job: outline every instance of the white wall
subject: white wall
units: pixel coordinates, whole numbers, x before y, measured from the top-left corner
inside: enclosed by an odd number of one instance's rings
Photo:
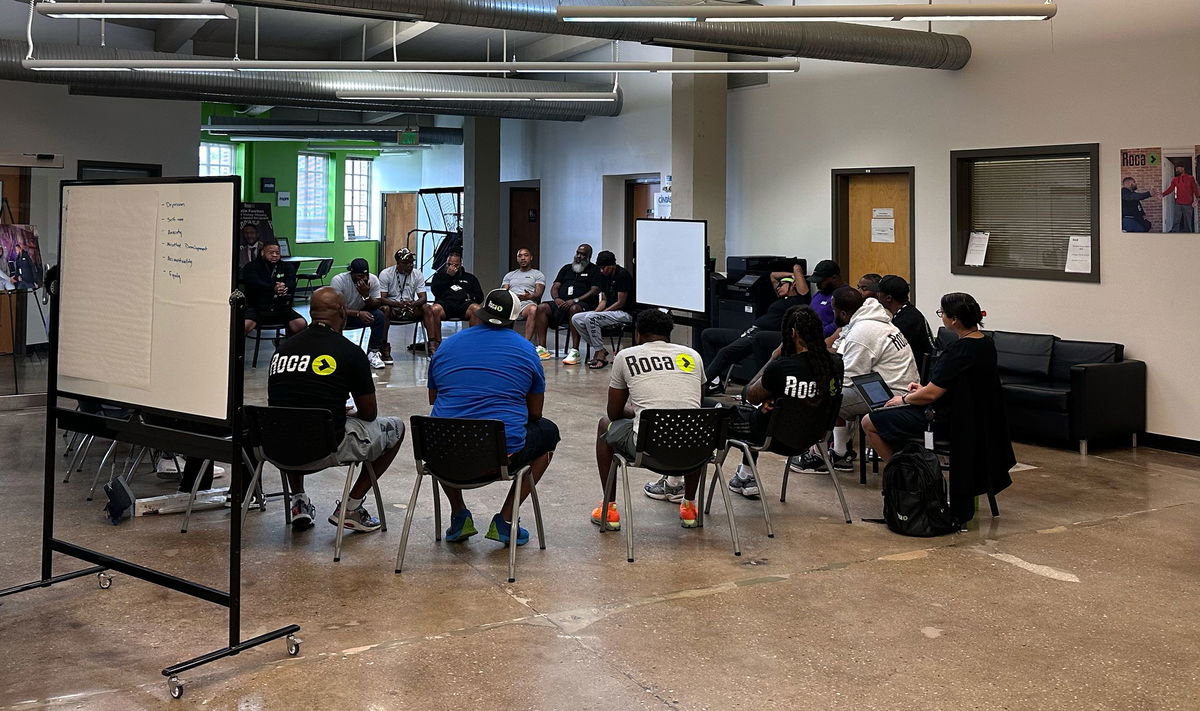
[[[552,122],[502,121],[501,181],[541,180],[541,269],[549,274],[571,260],[577,246],[584,241],[592,244],[596,251],[605,248],[620,252],[621,236],[616,228],[604,232],[604,176],[670,172],[670,75],[622,75],[623,110],[616,118],[590,118],[580,122]],[[621,43],[622,60],[663,61],[671,59],[668,49]],[[572,58],[581,61],[610,61],[611,49],[604,48]],[[579,75],[579,80],[597,82],[597,75]]]
[[[194,176],[197,172],[200,103],[82,96],[71,96],[63,85],[0,81],[0,153],[34,152],[64,154],[65,162],[63,170],[34,169],[31,193],[33,219],[38,223],[44,260],[47,265],[57,262],[58,222],[58,181],[76,179],[78,160],[162,164],[164,176]],[[31,344],[47,341],[35,304],[29,302],[27,342]],[[108,272],[98,267],[97,278],[111,278],[115,290],[120,288],[120,268]]]
[[[987,328],[1053,333],[1063,337],[1123,342],[1128,357],[1147,360],[1149,373],[1149,432],[1200,440],[1200,387],[1192,368],[1200,342],[1190,304],[1200,252],[1200,236],[1122,234],[1118,193],[1121,147],[1190,146],[1200,143],[1200,41],[1200,11],[1192,0],[1133,3],[1122,0],[1062,3],[1057,20],[1040,23],[960,23],[938,27],[969,36],[975,52],[965,70],[953,72],[809,62],[799,75],[772,76],[770,86],[734,91],[729,98],[728,253],[801,253],[815,260],[831,253],[830,170],[834,168],[913,165],[916,169],[916,278],[919,308],[931,319],[942,292],[970,291],[988,312]],[[1088,142],[1101,143],[1101,283],[1097,285],[950,275],[949,270],[949,150]]]
[[[372,189],[370,213],[370,239],[381,239],[382,193],[415,191],[421,188],[422,159],[419,150],[407,155],[393,154],[382,154],[372,161]]]

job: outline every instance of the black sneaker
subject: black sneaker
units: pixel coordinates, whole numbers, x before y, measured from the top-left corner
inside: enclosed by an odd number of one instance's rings
[[[824,462],[819,454],[814,451],[809,451],[799,457],[794,457],[789,464],[791,471],[824,473],[828,471]],[[846,455],[839,455],[832,451],[828,453],[836,471],[850,472],[854,470],[854,464],[856,456],[854,451],[848,449]]]
[[[710,381],[705,383],[703,393],[704,396],[709,397],[720,395],[725,393],[725,388],[724,384],[720,382],[714,383]]]
[[[757,497],[760,493],[758,484],[750,468],[743,464],[737,467],[733,476],[729,479],[728,484],[729,490],[749,498]]]
[[[856,453],[853,449],[847,448],[845,455],[839,455],[831,450],[830,455],[835,470],[846,472],[853,471],[855,467],[856,457]]]

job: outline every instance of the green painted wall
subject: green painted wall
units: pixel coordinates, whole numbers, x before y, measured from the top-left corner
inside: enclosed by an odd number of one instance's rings
[[[238,142],[238,171],[243,180],[243,200],[250,202],[270,202],[276,236],[289,238],[292,255],[299,256],[332,257],[335,261],[330,275],[346,271],[351,260],[360,257],[368,259],[373,273],[378,273],[380,266],[378,262],[379,242],[374,240],[346,242],[344,234],[343,217],[345,162],[347,156],[376,156],[376,151],[365,150],[322,152],[329,156],[330,188],[328,198],[327,242],[297,243],[295,239],[296,226],[297,164],[299,153],[311,150],[307,142],[288,142],[261,141],[257,142]],[[234,107],[221,104],[202,104],[202,126],[210,117],[234,115]],[[261,177],[275,178],[276,193],[263,193],[259,191]],[[291,207],[278,207],[277,192],[291,192]],[[229,142],[225,136],[211,136],[206,133],[201,136],[204,141]]]

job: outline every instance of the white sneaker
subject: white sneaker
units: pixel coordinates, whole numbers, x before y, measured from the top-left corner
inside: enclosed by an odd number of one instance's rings
[[[563,365],[577,365],[580,361],[580,354],[578,350],[572,347],[562,361]]]
[[[385,367],[385,364],[379,352],[373,350],[368,353],[368,361],[371,367],[375,369],[381,369]]]
[[[544,347],[539,345],[534,348],[540,360],[548,360],[553,357],[551,353]]]

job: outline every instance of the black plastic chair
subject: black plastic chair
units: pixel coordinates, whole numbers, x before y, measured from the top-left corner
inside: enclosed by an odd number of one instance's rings
[[[427,476],[444,486],[460,489],[472,489],[503,481],[510,481],[513,500],[513,531],[509,547],[509,569],[508,582],[515,582],[516,544],[515,540],[524,482],[528,482],[540,549],[545,549],[544,534],[539,501],[529,464],[512,473],[509,468],[504,425],[500,420],[486,420],[411,416],[410,421],[411,439],[416,463],[416,478],[409,503],[395,565],[395,573],[401,573],[411,524],[423,478]],[[440,490],[434,485],[434,508],[435,540],[442,541]]]
[[[313,473],[330,467],[318,463],[337,451],[340,440],[331,412],[322,408],[300,408],[269,406],[244,406],[250,444],[254,448],[258,462],[246,492],[257,492],[264,464],[268,462],[279,468],[284,488],[285,521],[291,523],[291,494],[287,486],[285,471]],[[348,467],[338,514],[338,531],[336,536],[334,562],[340,561],[340,557],[349,492],[359,470],[365,467],[372,484],[382,530],[386,531],[386,517],[381,494],[373,467],[369,461],[340,462]],[[253,496],[247,494],[243,501],[241,515],[244,520]]]
[[[604,490],[600,531],[610,530],[604,515],[610,503],[609,492],[614,491],[616,471],[621,470],[625,510],[622,526],[627,546],[627,562],[634,562],[631,502],[628,467],[639,467],[664,475],[678,475],[701,469],[698,491],[703,493],[708,464],[714,467],[714,485],[720,484],[726,509],[735,556],[741,555],[739,538],[725,480],[721,472],[721,458],[727,439],[728,411],[722,408],[697,408],[693,409],[647,409],[640,413],[634,460],[629,461],[619,452],[615,452]],[[703,512],[698,512],[698,524],[703,527]]]
[[[258,363],[260,347],[261,342],[265,339],[271,340],[276,347],[281,339],[285,337],[288,324],[287,322],[277,323],[256,323],[256,327],[247,336],[254,340],[254,348],[252,360],[252,368],[256,368]],[[271,332],[270,337],[263,334],[267,331]]]
[[[843,491],[830,457],[827,443],[842,402],[841,394],[829,401],[824,417],[815,417],[809,414],[804,417],[794,427],[782,426],[773,430],[772,452],[789,452],[788,459],[805,451],[815,444],[833,483],[847,524],[852,521]],[[784,474],[780,497],[780,502],[785,502],[790,469],[785,462]]]
[[[313,273],[299,273],[296,275],[297,283],[303,281],[304,285],[299,285],[296,290],[298,298],[303,293],[306,297],[311,298],[311,294],[315,289],[313,282],[319,282],[323,284],[325,278],[331,270],[334,262],[334,258],[322,258]]]

